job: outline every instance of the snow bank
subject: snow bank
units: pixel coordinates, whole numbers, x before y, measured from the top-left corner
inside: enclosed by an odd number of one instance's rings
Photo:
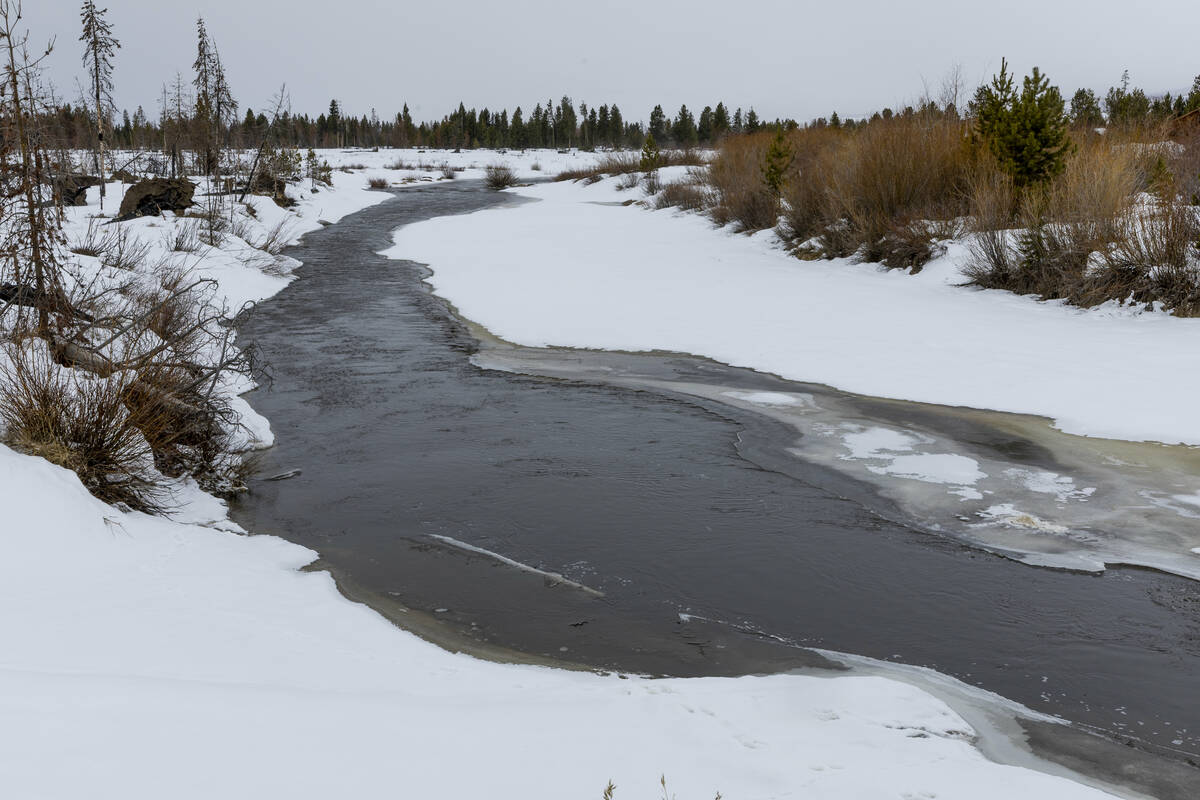
[[[1121,439],[1200,444],[1200,416],[1194,412],[1200,391],[1200,321],[1109,306],[1085,311],[1003,292],[962,288],[963,244],[955,244],[916,276],[846,260],[802,262],[783,252],[771,231],[749,237],[714,228],[703,216],[620,206],[641,193],[618,191],[614,179],[589,187],[572,183],[540,185],[516,191],[543,201],[423,222],[398,230],[390,255],[431,264],[433,286],[465,315],[505,339],[527,346],[554,345],[632,351],[659,349],[704,355],[723,362],[868,395],[1047,416],[1066,432]]]

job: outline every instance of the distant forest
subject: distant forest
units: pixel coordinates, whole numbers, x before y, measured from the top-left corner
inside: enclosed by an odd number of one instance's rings
[[[381,119],[375,111],[361,117],[345,113],[337,100],[332,100],[327,111],[315,117],[283,111],[270,115],[250,109],[224,123],[229,140],[256,138],[269,127],[278,145],[301,148],[376,147],[491,148],[640,148],[649,132],[658,142],[681,147],[710,146],[729,133],[752,133],[766,126],[753,109],[728,111],[724,103],[705,107],[697,117],[685,104],[670,118],[659,105],[652,110],[647,121],[627,121],[617,105],[577,105],[565,95],[557,102],[536,103],[528,113],[518,106],[514,111],[466,108],[463,104],[437,122],[415,122],[407,105],[390,119]],[[166,110],[150,120],[143,107],[121,113],[119,122],[112,113],[107,121],[109,146],[128,149],[155,148],[188,126],[187,111],[194,105],[180,81],[172,90],[164,89],[162,105]],[[55,140],[81,150],[94,146],[96,125],[94,111],[81,104],[60,104],[53,111]]]
[[[512,111],[466,108],[463,104],[437,122],[415,122],[407,105],[390,119],[381,119],[373,109],[370,115],[347,114],[336,99],[331,101],[328,110],[315,118],[283,109],[271,115],[248,108],[240,115],[229,115],[224,124],[224,140],[252,142],[268,131],[279,146],[303,148],[371,147],[492,148],[639,148],[650,133],[660,145],[683,148],[712,146],[728,134],[752,133],[764,129],[815,127],[858,127],[873,119],[912,114],[924,108],[883,109],[868,119],[843,119],[836,113],[801,124],[793,119],[762,121],[754,109],[729,111],[724,103],[704,107],[697,116],[685,104],[671,117],[658,104],[645,120],[628,121],[616,104],[595,106],[583,102],[577,106],[565,95],[557,102],[536,103],[529,113],[518,107]],[[1110,88],[1102,98],[1090,89],[1078,89],[1069,102],[1069,118],[1077,126],[1147,127],[1200,108],[1200,75],[1188,94],[1151,96],[1139,88],[1130,88],[1127,72],[1119,86]],[[110,112],[107,122],[109,146],[130,149],[163,147],[165,142],[184,135],[192,121],[188,112],[194,104],[180,81],[171,91],[164,89],[161,112],[151,120],[140,105],[132,114]],[[81,104],[59,104],[53,111],[54,140],[82,150],[95,146],[95,111]]]

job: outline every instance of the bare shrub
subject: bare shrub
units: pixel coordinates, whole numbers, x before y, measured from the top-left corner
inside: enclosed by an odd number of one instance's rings
[[[541,163],[536,161],[531,163],[530,168],[531,171],[535,171],[540,172],[542,169]]]
[[[442,179],[452,180],[457,177],[457,171],[447,163],[443,163],[439,168]]]
[[[1103,266],[1090,275],[1085,287],[1083,300],[1088,303],[1131,299],[1145,304],[1159,301],[1179,315],[1192,316],[1200,314],[1200,223],[1196,209],[1173,197],[1127,215],[1121,220],[1118,239],[1103,255]]]
[[[253,243],[256,248],[274,256],[279,255],[290,244],[292,237],[292,228],[287,219],[283,218],[269,229],[262,239]]]
[[[704,211],[711,205],[710,193],[704,183],[694,177],[692,180],[677,182],[664,185],[655,202],[657,208],[661,209],[671,207],[675,207],[691,211]]]
[[[198,223],[193,220],[182,220],[165,236],[168,249],[173,252],[193,253],[199,251],[201,244],[198,231]]]
[[[848,137],[829,165],[829,217],[847,221],[853,237],[864,249],[862,255],[866,260],[889,260],[889,242],[902,242],[905,250],[912,254],[913,237],[923,228],[916,222],[954,218],[965,213],[965,193],[972,163],[964,124],[955,118],[918,114],[875,121]],[[899,263],[909,263],[902,257]]]
[[[1128,224],[1137,217],[1130,211],[1136,193],[1147,185],[1146,159],[1139,149],[1105,137],[1084,137],[1062,174],[1046,187],[1033,187],[1019,194],[1010,180],[990,163],[977,164],[968,194],[972,221],[977,234],[971,245],[971,257],[964,270],[971,284],[1053,299],[1065,299],[1086,305],[1118,298],[1112,293],[1128,281],[1128,270],[1117,269],[1098,282],[1093,265],[1097,256],[1118,247],[1129,235]]]
[[[712,215],[717,224],[736,223],[742,231],[750,232],[774,227],[778,221],[780,207],[779,198],[763,180],[762,166],[773,135],[768,132],[744,136],[730,137],[723,141],[717,157],[709,167],[709,179],[714,190],[716,202]]]
[[[6,427],[6,443],[18,451],[41,457],[75,472],[88,490],[102,501],[152,513],[162,510],[163,493],[154,474],[152,451],[141,429],[156,427],[160,421],[138,416],[125,407],[125,398],[135,376],[122,372],[103,379],[56,365],[44,347],[19,345],[9,348],[9,360],[0,370],[0,416]]]
[[[122,225],[118,225],[116,230],[110,237],[110,241],[101,258],[102,263],[106,266],[117,269],[128,271],[133,271],[143,264],[149,249],[149,244],[141,241],[138,237],[132,236],[130,230]]]
[[[827,127],[794,131],[789,139],[794,155],[792,168],[783,185],[783,222],[780,232],[781,237],[800,243],[818,234],[831,222],[828,189],[832,164],[844,133]]]
[[[504,165],[491,165],[486,168],[486,185],[491,189],[496,190],[500,190],[514,186],[517,182],[516,176],[508,166]]]
[[[102,230],[102,225],[97,219],[91,219],[85,232],[76,237],[69,242],[69,250],[75,254],[94,257],[103,257],[112,246],[112,232]]]
[[[642,179],[643,188],[647,195],[653,196],[660,192],[662,187],[660,176],[658,170],[652,170],[645,173]]]

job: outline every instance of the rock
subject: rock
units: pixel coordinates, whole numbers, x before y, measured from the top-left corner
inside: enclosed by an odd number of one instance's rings
[[[182,212],[193,205],[193,198],[196,187],[191,181],[185,178],[170,179],[155,178],[142,180],[134,184],[127,190],[119,210],[117,219],[122,221],[141,216],[157,215],[164,211]]]
[[[64,175],[57,180],[58,189],[61,194],[64,205],[79,206],[86,205],[87,188],[100,185],[102,181],[99,177],[84,175]]]

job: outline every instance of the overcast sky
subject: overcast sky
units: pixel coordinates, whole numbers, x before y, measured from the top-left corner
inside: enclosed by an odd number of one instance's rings
[[[684,102],[697,111],[706,104],[753,107],[764,117],[862,116],[884,106],[900,106],[937,87],[956,64],[970,90],[998,68],[1003,55],[1022,75],[1036,63],[1068,97],[1080,85],[1102,92],[1128,68],[1134,84],[1154,93],[1187,89],[1200,70],[1200,3],[1196,0],[1016,0],[982,3],[959,0],[862,1],[704,0],[501,1],[325,0],[99,0],[123,45],[115,61],[116,105],[156,116],[160,86],[179,70],[190,80],[197,14],[203,16],[224,60],[234,94],[243,106],[262,110],[281,83],[287,82],[295,112],[320,113],[335,96],[349,113],[391,116],[406,101],[417,119],[438,118],[461,100],[469,106],[512,109],[567,95],[590,104],[618,103],[627,119],[644,119],[656,102],[672,113]],[[24,0],[33,42],[58,37],[49,72],[61,95],[74,100],[81,74],[77,0]]]

